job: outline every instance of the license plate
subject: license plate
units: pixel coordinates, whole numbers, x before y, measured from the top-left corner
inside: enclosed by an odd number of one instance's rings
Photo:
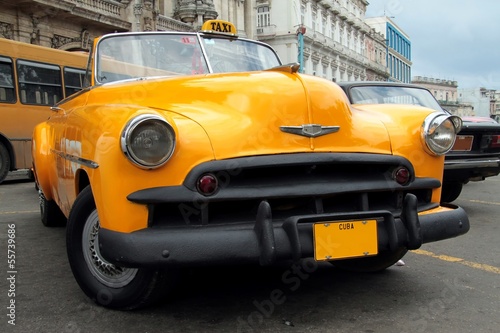
[[[473,140],[473,136],[471,135],[457,135],[455,143],[452,149],[452,151],[471,151],[472,147]]]
[[[374,218],[370,220],[342,221],[334,221],[318,223],[313,224],[313,228],[315,256],[315,260],[319,261],[370,256],[378,254],[377,227],[377,222]]]

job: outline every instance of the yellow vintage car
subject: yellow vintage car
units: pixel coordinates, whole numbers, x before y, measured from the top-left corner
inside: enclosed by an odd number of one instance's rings
[[[89,87],[52,107],[53,115],[34,129],[33,142],[34,173],[39,191],[42,222],[49,227],[67,222],[67,252],[73,274],[84,292],[97,303],[110,308],[131,309],[149,304],[175,285],[175,278],[183,267],[222,264],[272,265],[279,262],[326,261],[342,269],[368,272],[382,270],[394,264],[410,250],[419,248],[422,244],[462,235],[469,230],[468,217],[462,208],[452,205],[440,205],[444,155],[453,145],[461,124],[460,118],[418,106],[406,106],[412,112],[401,112],[402,106],[385,105],[375,110],[353,108],[341,88],[335,83],[318,77],[300,74],[298,64],[283,65],[272,48],[263,43],[238,37],[232,23],[209,20],[199,32],[154,32],[109,34],[95,40],[89,62]]]

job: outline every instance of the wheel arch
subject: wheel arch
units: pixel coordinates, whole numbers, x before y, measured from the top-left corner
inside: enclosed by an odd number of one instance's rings
[[[31,145],[32,165],[36,183],[38,187],[43,193],[47,200],[54,200],[51,183],[53,177],[50,172],[54,170],[50,166],[50,155],[48,149],[47,150],[49,139],[47,136],[47,131],[43,131],[44,125],[40,124],[34,127]]]
[[[75,180],[76,182],[75,186],[76,192],[76,196],[78,196],[89,184],[90,186],[90,180],[88,175],[86,171],[82,169],[79,169],[76,174]]]

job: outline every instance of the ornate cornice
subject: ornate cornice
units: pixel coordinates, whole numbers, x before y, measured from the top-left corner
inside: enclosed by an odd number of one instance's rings
[[[83,30],[80,36],[76,37],[71,37],[54,34],[51,40],[51,48],[58,49],[63,49],[63,46],[70,44],[74,44],[77,43],[77,46],[83,50],[89,50],[89,46],[90,36],[88,30]]]

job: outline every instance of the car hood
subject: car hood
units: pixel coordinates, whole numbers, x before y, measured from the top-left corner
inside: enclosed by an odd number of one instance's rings
[[[377,115],[351,109],[350,105],[344,93],[335,83],[315,77],[278,71],[264,71],[247,73],[215,74],[199,76],[148,79],[130,86],[133,90],[126,94],[136,97],[131,101],[166,114],[173,113],[187,117],[201,126],[209,138],[215,159],[222,159],[242,156],[302,152],[344,152],[391,153],[391,147],[386,127]],[[106,85],[97,90],[108,96],[121,96],[115,92],[111,93],[112,89],[127,90],[128,83]],[[322,129],[318,136],[309,136],[302,131],[303,125],[306,132],[318,132]],[[181,128],[178,135],[184,135]]]

